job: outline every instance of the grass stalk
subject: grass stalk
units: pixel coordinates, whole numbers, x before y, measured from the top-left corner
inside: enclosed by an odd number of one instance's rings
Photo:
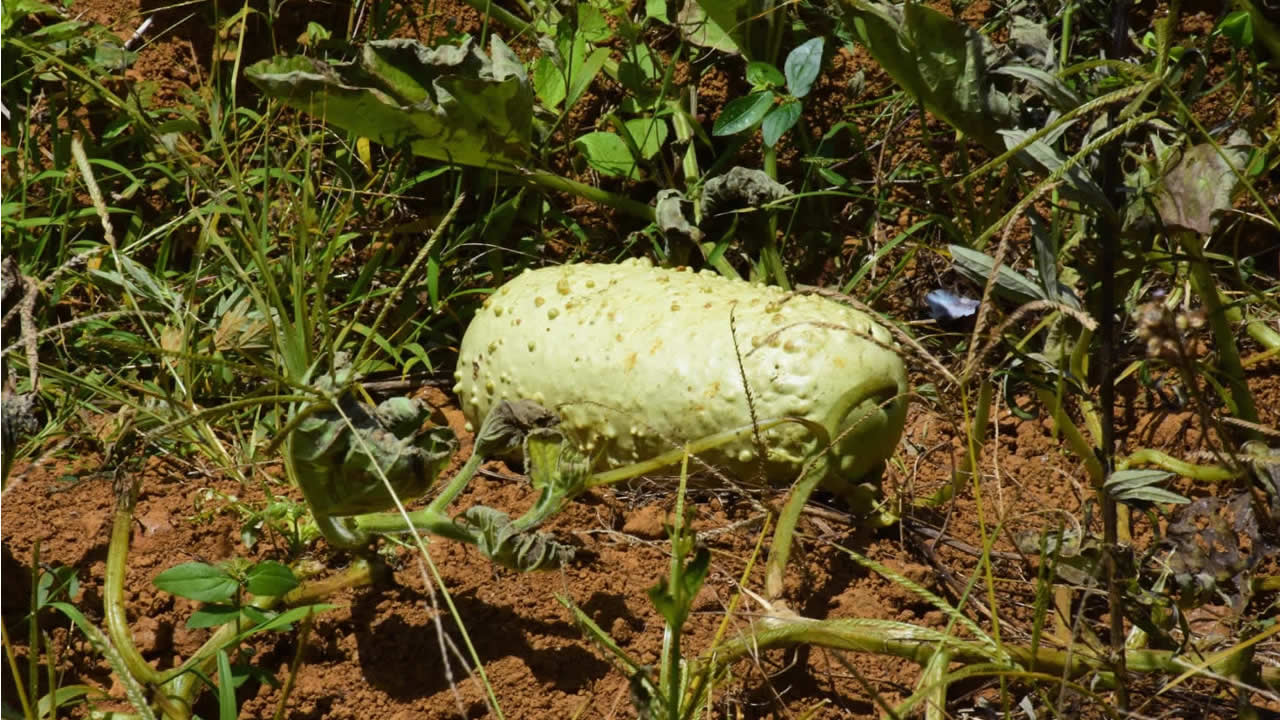
[[[1235,415],[1246,422],[1257,423],[1258,417],[1253,398],[1245,380],[1243,367],[1235,339],[1235,334],[1228,321],[1224,306],[1204,255],[1199,236],[1189,231],[1177,231],[1177,240],[1190,259],[1189,265],[1190,279],[1193,289],[1200,298],[1213,334],[1220,365],[1227,380]]]

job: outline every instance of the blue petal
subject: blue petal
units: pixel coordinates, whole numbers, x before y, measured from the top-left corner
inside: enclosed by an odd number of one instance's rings
[[[972,316],[976,313],[980,301],[972,298],[957,295],[944,289],[935,289],[927,294],[924,298],[933,319],[941,321],[952,321]]]

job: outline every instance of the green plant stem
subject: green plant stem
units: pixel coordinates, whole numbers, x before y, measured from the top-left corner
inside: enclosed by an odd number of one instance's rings
[[[768,627],[734,639],[698,659],[694,672],[722,667],[763,650],[804,644],[906,658],[925,666],[937,652],[950,652],[952,661],[967,664],[992,662],[992,648],[904,623],[873,619],[832,619],[824,620],[771,618]],[[1017,666],[1056,676],[1076,677],[1091,674],[1103,688],[1115,688],[1115,677],[1108,669],[1108,661],[1083,648],[1059,650],[1040,647],[1034,651],[1024,646],[1002,644],[1001,648]],[[1127,671],[1148,673],[1182,673],[1196,666],[1183,654],[1165,650],[1129,650],[1124,652]],[[1263,687],[1274,691],[1280,690],[1280,667],[1257,667]],[[1219,672],[1231,665],[1236,652],[1206,667],[1211,672]]]
[[[779,516],[770,548],[770,553],[766,566],[765,598],[771,602],[780,598],[784,590],[785,571],[788,561],[796,524],[809,498],[827,473],[829,453],[823,452],[813,458],[799,481],[795,483]]]
[[[1058,431],[1062,433],[1072,451],[1084,464],[1091,480],[1097,488],[1101,488],[1104,477],[1103,468],[1092,448],[1076,426],[1067,415],[1058,397],[1051,391],[1044,389],[1037,389],[1037,395],[1043,406],[1049,410]]]
[[[444,489],[435,497],[424,511],[431,516],[445,516],[445,510],[456,498],[474,476],[485,459],[474,447],[472,455]]]
[[[366,514],[354,517],[359,532],[370,534],[399,534],[408,533],[413,530],[424,531],[431,534],[471,544],[476,544],[476,538],[470,531],[458,525],[448,515],[432,511],[429,507],[407,513],[407,519],[398,513],[386,512]]]
[[[1117,463],[1117,469],[1121,470],[1142,465],[1153,465],[1160,468],[1201,482],[1214,483],[1224,482],[1238,477],[1239,473],[1228,468],[1216,465],[1201,465],[1185,462],[1160,451],[1148,448],[1136,451]]]
[[[124,590],[134,513],[138,489],[137,485],[128,481],[120,481],[116,489],[116,504],[104,578],[104,614],[109,637],[124,661],[129,673],[142,684],[156,684],[161,680],[161,674],[144,660],[134,644],[125,606]]]
[[[765,234],[762,250],[762,260],[768,276],[772,277],[773,281],[784,290],[789,292],[792,288],[783,265],[780,251],[777,241],[777,216],[775,211],[769,210],[767,214],[767,221],[762,229]],[[770,179],[777,181],[777,150],[773,147],[764,147],[763,152],[764,170]]]
[[[1179,231],[1175,235],[1190,259],[1189,267],[1191,284],[1203,304],[1214,338],[1220,364],[1229,386],[1236,416],[1248,422],[1257,423],[1258,417],[1252,396],[1245,381],[1244,372],[1233,331],[1229,323],[1227,315],[1203,252],[1198,235],[1187,231]]]
[[[104,612],[109,636],[128,673],[138,682],[158,688],[155,699],[166,717],[181,720],[190,717],[190,710],[201,684],[198,669],[206,676],[216,660],[218,651],[236,640],[243,630],[240,622],[229,623],[222,626],[194,653],[178,667],[163,673],[155,669],[142,658],[133,641],[124,603],[124,587],[138,487],[135,483],[121,481],[116,487],[116,505],[104,582]],[[340,577],[308,583],[294,590],[285,598],[291,603],[313,601],[341,589],[369,583],[373,574],[367,562],[359,561]],[[249,604],[258,609],[269,609],[279,602],[279,597],[250,598]],[[240,621],[253,622],[248,616],[242,615]]]
[[[685,499],[687,490],[689,456],[687,452],[682,457],[681,470],[671,533],[672,548],[669,573],[671,590],[679,595],[682,603],[691,603],[693,598],[684,596],[687,551],[693,545],[692,538],[686,539]],[[682,632],[688,609],[686,605],[682,610],[677,623],[667,622],[664,626],[661,679],[665,685],[668,717],[680,717],[682,690]]]
[[[605,190],[544,171],[533,171],[529,172],[515,172],[509,176],[522,182],[554,191],[565,192],[611,208],[640,219],[652,222],[655,216],[653,208],[646,204]]]
[[[0,627],[5,655],[14,679],[14,685],[15,691],[18,695],[24,718],[35,718],[28,698],[28,694],[22,683],[17,659],[12,647],[7,630],[7,625],[0,623]]]

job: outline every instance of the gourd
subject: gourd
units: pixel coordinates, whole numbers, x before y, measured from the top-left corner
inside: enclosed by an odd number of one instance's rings
[[[775,486],[794,482],[807,459],[831,443],[825,486],[834,490],[873,471],[893,452],[906,420],[906,369],[889,332],[864,313],[830,299],[727,279],[708,271],[658,269],[643,259],[613,264],[575,264],[529,270],[497,289],[476,313],[459,347],[455,391],[473,428],[502,400],[531,400],[559,414],[562,432],[602,469],[634,464],[671,451],[686,443],[736,429],[743,431],[697,457],[746,483],[761,475]],[[781,418],[800,418],[806,422],[772,422]]]

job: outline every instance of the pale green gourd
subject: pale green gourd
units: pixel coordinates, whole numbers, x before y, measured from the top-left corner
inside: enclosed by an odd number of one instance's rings
[[[864,313],[828,299],[727,279],[713,273],[655,268],[642,259],[615,264],[575,264],[527,271],[497,290],[477,313],[465,335],[459,351],[455,390],[473,427],[501,400],[530,399],[559,414],[565,434],[595,459],[597,469],[629,465],[674,449],[676,445],[753,424],[742,377],[748,379],[757,422],[791,415],[819,423],[830,437],[838,437],[853,423],[854,429],[836,442],[827,488],[856,480],[879,466],[894,451],[905,421],[907,379],[904,365],[888,332]],[[790,484],[820,443],[811,426],[783,422],[760,433],[768,454],[764,475],[773,484]],[[759,461],[752,432],[699,456],[745,483],[758,476]]]

